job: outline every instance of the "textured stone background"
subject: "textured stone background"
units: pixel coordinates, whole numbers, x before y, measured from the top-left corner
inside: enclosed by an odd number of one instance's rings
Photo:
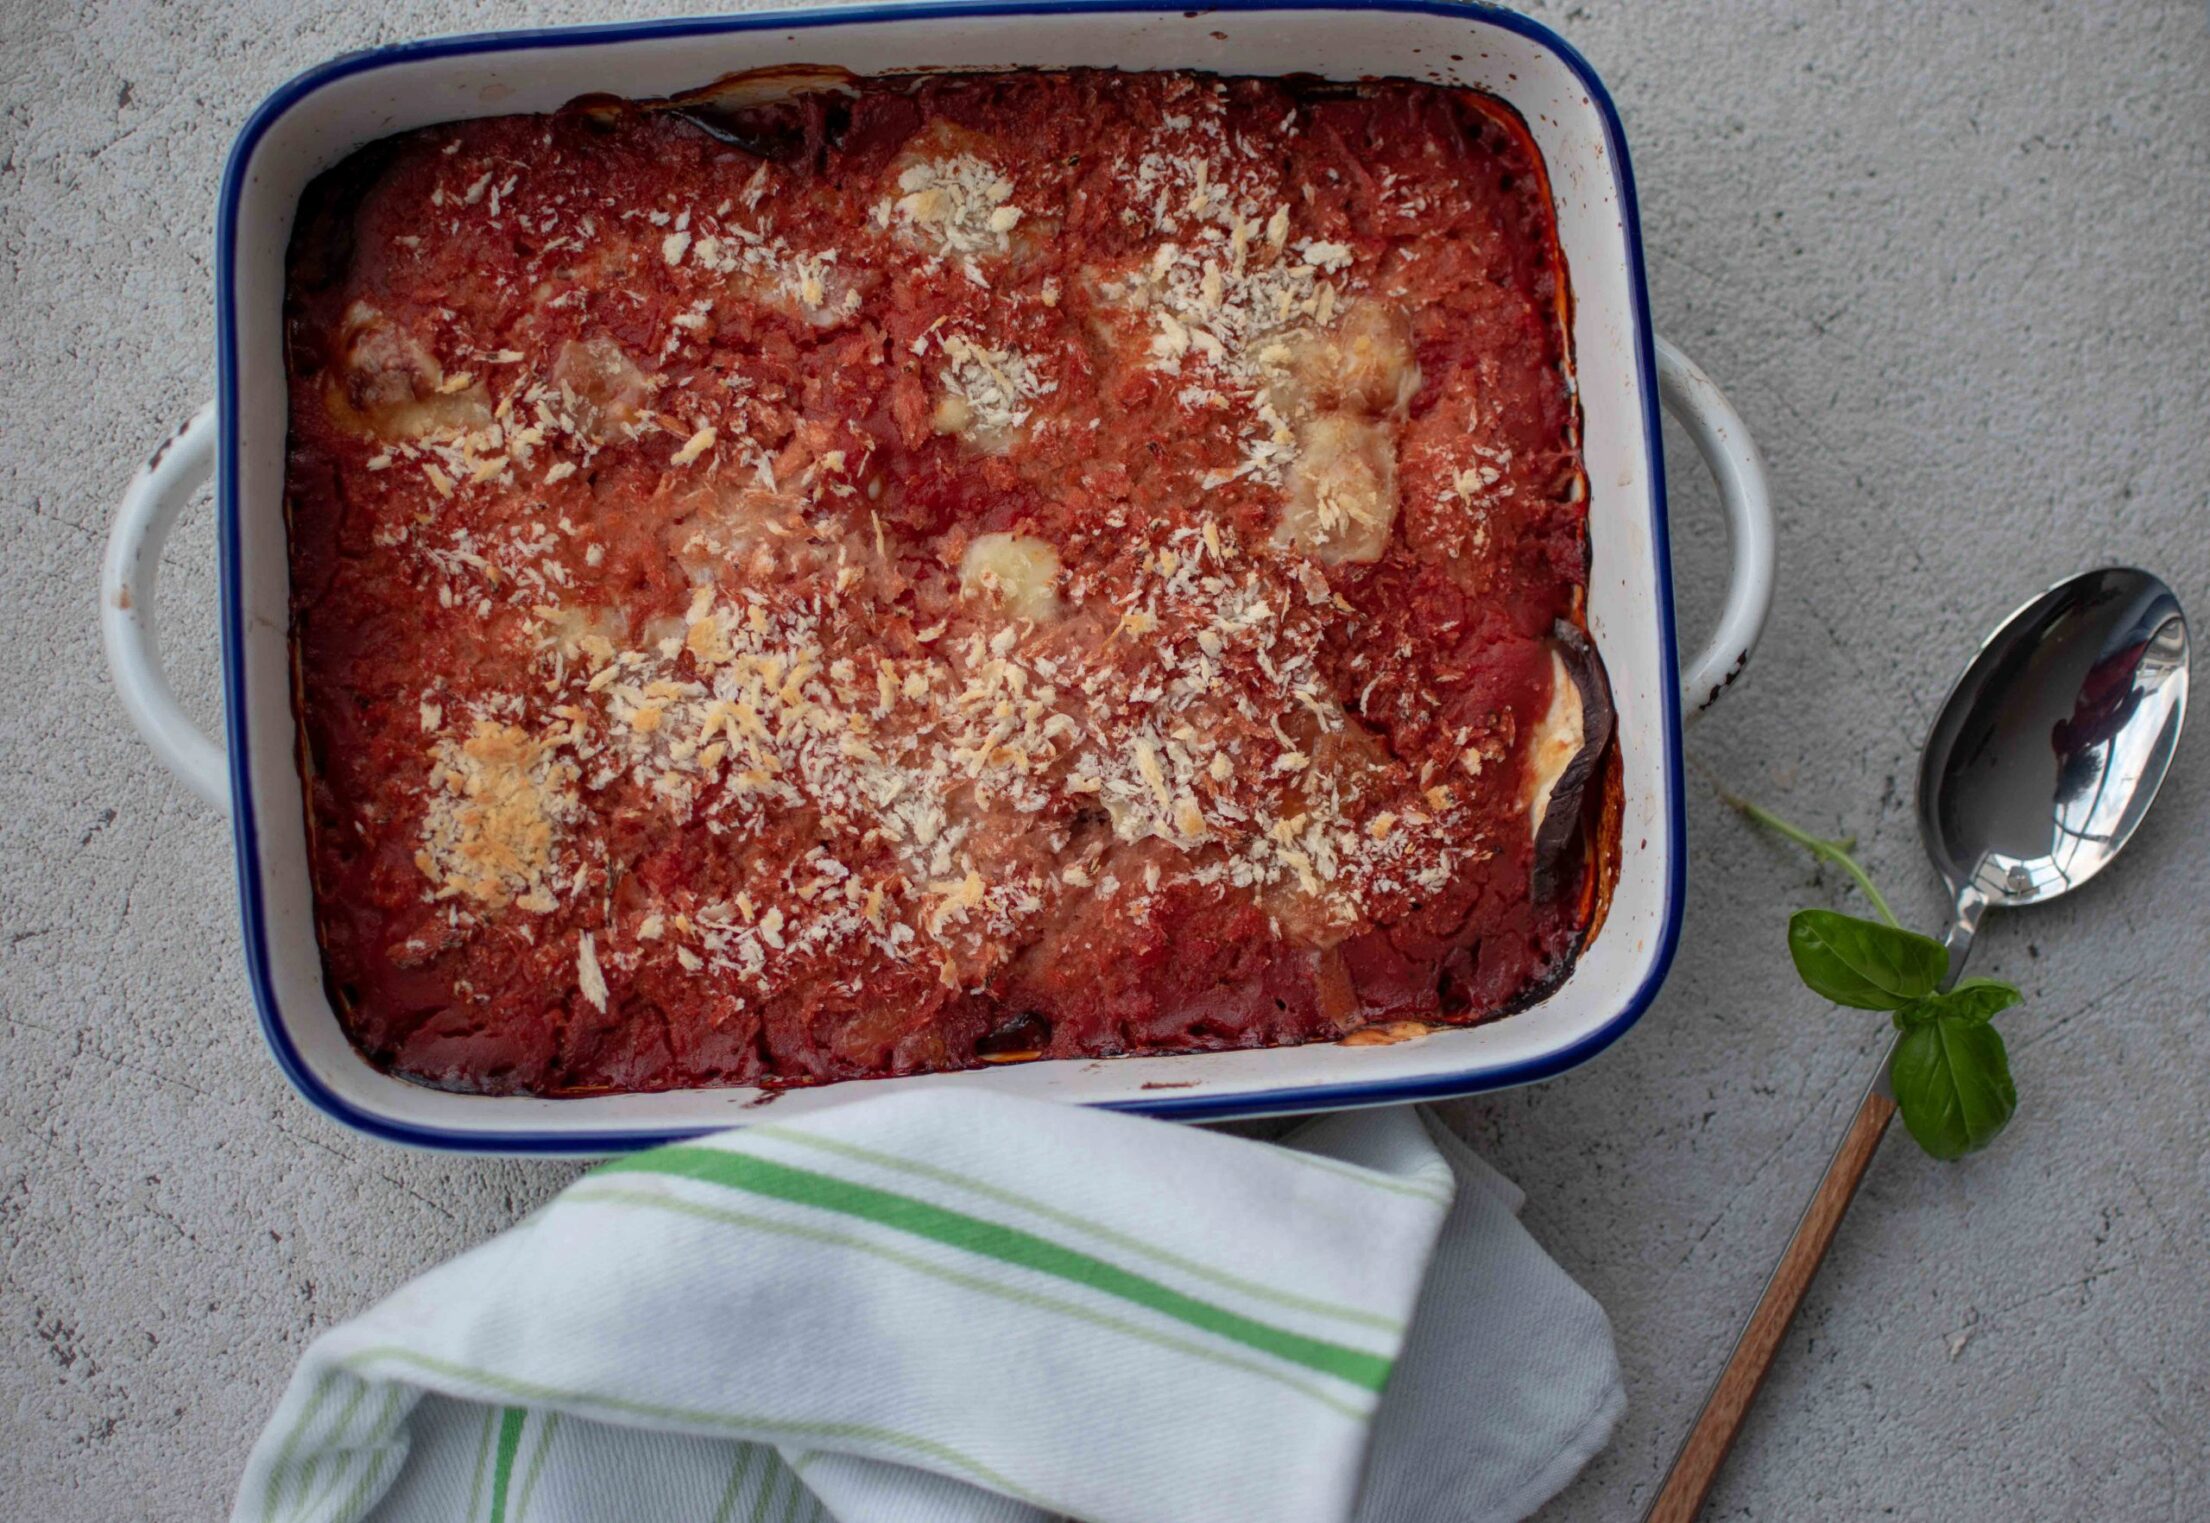
[[[604,17],[631,7],[406,0],[78,5],[0,2],[0,640],[0,1104],[0,1493],[9,1514],[52,1521],[206,1517],[225,1508],[240,1460],[306,1340],[427,1265],[511,1222],[569,1178],[569,1167],[415,1157],[340,1132],[293,1097],[262,1050],[239,967],[225,825],[162,773],[127,728],[96,654],[93,571],[111,505],[144,451],[211,392],[211,214],[220,161],[244,114],[280,79],[337,51],[441,30]],[[1771,461],[1782,521],[1782,595],[1752,673],[1690,741],[1713,772],[1819,828],[1857,831],[1897,906],[1931,924],[1940,911],[1911,824],[1912,757],[1931,708],[1983,629],[2046,581],[2098,561],[2146,563],[2210,612],[2210,37],[2202,0],[1836,5],[1814,0],[1655,5],[1530,3],[1585,50],[1615,90],[1636,152],[1658,323],[1730,389]],[[2123,868],[2061,906],[1990,924],[1975,966],[2022,983],[2032,1004],[2007,1020],[2023,1109],[1991,1154],[1943,1166],[1890,1139],[1716,1495],[1716,1518],[2199,1518],[2210,1514],[2210,1042],[2203,1021],[2210,950],[2197,850],[2210,806],[2210,741],[2196,737]],[[1786,907],[1841,901],[1837,886],[1746,829],[1697,787],[1686,942],[1665,996],[1627,1040],[1586,1071],[1456,1109],[1469,1134],[1529,1191],[1531,1227],[1612,1312],[1632,1385],[1632,1411],[1615,1443],[1545,1517],[1618,1519],[1645,1501],[1853,1104],[1881,1037],[1875,1020],[1822,1009],[1793,985],[1780,940]],[[182,687],[213,718],[212,539],[202,513],[172,543],[165,591]],[[1725,543],[1708,486],[1674,439],[1679,575],[1689,629],[1714,606]]]

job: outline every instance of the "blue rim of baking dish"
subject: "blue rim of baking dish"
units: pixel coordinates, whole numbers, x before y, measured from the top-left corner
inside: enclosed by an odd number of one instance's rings
[[[237,460],[239,447],[235,277],[241,197],[255,150],[270,127],[295,105],[332,82],[389,65],[480,53],[928,18],[1174,12],[1155,0],[901,0],[824,8],[476,33],[398,44],[340,55],[285,82],[266,99],[243,126],[226,162],[218,206],[216,278],[218,435],[217,500],[223,682],[242,933],[247,970],[263,1034],[281,1070],[304,1098],[335,1121],[382,1140],[428,1149],[513,1155],[591,1155],[659,1145],[717,1129],[695,1126],[570,1134],[462,1130],[400,1122],[362,1109],[328,1089],[302,1058],[280,1015],[270,965],[259,861],[259,834],[249,776]],[[1674,846],[1654,955],[1640,984],[1604,1025],[1558,1051],[1513,1063],[1416,1078],[1305,1085],[1239,1093],[1173,1095],[1093,1102],[1099,1108],[1196,1121],[1443,1099],[1538,1081],[1578,1067],[1614,1043],[1647,1009],[1665,980],[1677,949],[1686,881],[1682,720],[1677,682],[1659,688],[1666,817]],[[1601,120],[1618,190],[1651,491],[1653,569],[1664,672],[1678,665],[1656,369],[1637,199],[1623,126],[1608,90],[1583,56],[1552,29],[1523,15],[1469,0],[1215,0],[1207,14],[1248,14],[1281,11],[1401,12],[1476,19],[1551,50],[1585,88]]]

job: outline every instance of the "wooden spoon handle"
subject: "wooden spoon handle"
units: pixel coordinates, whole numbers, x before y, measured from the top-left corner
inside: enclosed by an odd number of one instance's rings
[[[1829,1247],[1897,1107],[1877,1086],[1868,1090],[1667,1477],[1646,1516],[1646,1523],[1693,1523],[1768,1372],[1772,1360]]]

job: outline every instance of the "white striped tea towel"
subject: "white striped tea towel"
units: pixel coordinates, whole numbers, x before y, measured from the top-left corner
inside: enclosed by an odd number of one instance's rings
[[[1557,1491],[1604,1442],[1625,1404],[1608,1322],[1515,1220],[1519,1195],[1428,1115],[1401,1108],[1324,1117],[1279,1146],[1123,1115],[963,1091],[872,1098],[602,1164],[518,1226],[423,1276],[313,1343],[247,1465],[235,1523],[564,1523],[588,1519],[720,1523],[1038,1523],[1057,1517],[1123,1523],[1391,1523],[1521,1518]]]

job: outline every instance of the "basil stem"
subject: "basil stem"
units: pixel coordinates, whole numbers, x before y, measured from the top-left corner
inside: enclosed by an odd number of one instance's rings
[[[1721,790],[1722,799],[1755,822],[1796,843],[1815,855],[1840,867],[1850,876],[1882,919],[1890,926],[1899,926],[1899,921],[1867,874],[1850,853],[1855,838],[1832,840],[1812,835],[1751,801]]]

